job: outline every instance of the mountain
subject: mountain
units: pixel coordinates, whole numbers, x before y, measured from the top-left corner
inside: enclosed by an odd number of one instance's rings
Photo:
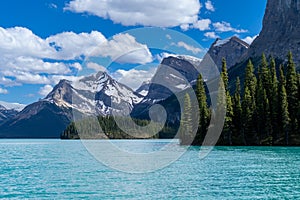
[[[0,105],[1,105],[7,109],[10,110],[20,111],[23,110],[26,106],[26,105],[18,103],[12,103],[8,102],[0,101]]]
[[[74,116],[90,115],[100,115],[104,116],[113,114],[120,115],[128,114],[132,109],[134,105],[138,103],[142,100],[142,96],[136,93],[126,86],[117,82],[104,72],[99,72],[99,73],[86,77],[82,78],[77,81],[73,81],[61,80],[45,98],[26,107],[14,117],[0,126],[0,137],[5,138],[59,138],[61,133],[72,120]]]
[[[104,116],[106,115],[117,114],[122,115],[127,114],[125,110],[130,110],[133,108],[134,104],[138,103],[142,100],[142,96],[138,94],[128,87],[118,82],[110,77],[107,73],[103,72],[98,73],[73,82],[65,80],[60,81],[48,95],[46,96],[45,100],[51,102],[55,103],[57,106],[71,108],[88,115],[100,115]]]
[[[9,119],[15,116],[18,112],[18,111],[12,109],[8,109],[5,107],[1,105],[0,106],[0,123]]]
[[[280,59],[285,60],[287,55],[288,51],[292,51],[294,57],[295,63],[300,63],[300,47],[299,49],[300,41],[300,0],[268,0],[263,21],[263,27],[259,35],[253,42],[250,47],[248,54],[248,57],[260,57],[263,51],[267,56],[271,55],[275,57]]]
[[[10,103],[2,101],[0,101],[0,123],[2,123],[7,120],[12,118],[17,115],[17,113],[23,109],[24,109],[25,105],[16,103]]]
[[[222,58],[225,58],[227,63],[227,67],[228,69],[235,65],[236,64],[241,60],[241,58],[247,54],[249,48],[249,44],[247,43],[235,36],[222,40],[220,39],[216,39],[214,43],[211,46],[208,52],[208,53],[219,68],[220,69],[221,69],[222,63]]]
[[[136,90],[136,93],[141,94],[139,95],[146,96],[148,94],[151,83],[150,81],[144,81],[140,87]]]
[[[197,65],[201,64],[201,59],[189,56],[179,55],[171,55],[163,59],[157,70],[155,74],[148,84],[149,88],[147,94],[140,103],[135,106],[133,110],[131,115],[138,118],[143,118],[148,116],[148,110],[150,106],[158,102],[166,99],[172,95],[172,94],[177,93],[187,88],[194,83],[198,76]]]

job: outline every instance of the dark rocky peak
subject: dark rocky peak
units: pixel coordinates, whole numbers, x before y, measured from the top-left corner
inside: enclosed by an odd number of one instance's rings
[[[161,75],[167,75],[169,74],[165,74],[165,66],[167,66],[177,71],[178,72],[190,82],[195,81],[193,80],[197,79],[199,73],[197,70],[196,66],[192,65],[194,64],[196,58],[192,59],[194,57],[188,56],[184,56],[181,55],[177,56],[171,56],[163,59],[156,73],[157,74],[164,73]],[[201,62],[202,61],[199,59],[197,59],[201,61],[198,62]]]
[[[208,52],[212,59],[218,67],[219,68],[221,68],[222,62],[222,58],[225,58],[227,63],[227,68],[230,68],[240,61],[243,56],[246,55],[249,47],[249,44],[247,43],[235,36],[231,37],[223,40],[219,38],[215,40],[215,41],[211,46]]]
[[[144,81],[141,85],[136,91],[136,93],[141,94],[139,95],[146,96],[148,94],[150,85],[151,85],[151,82],[149,81]]]
[[[262,30],[259,35],[254,41],[251,45],[249,50],[248,57],[256,57],[260,56],[264,52],[268,56],[272,56],[280,59],[285,60],[288,52],[292,51],[294,58],[296,63],[300,63],[300,4],[300,0],[268,0],[263,21],[263,26]]]
[[[52,101],[56,102],[61,101],[65,101],[71,104],[72,102],[72,88],[71,81],[65,80],[61,80],[53,89],[46,97],[44,100]]]

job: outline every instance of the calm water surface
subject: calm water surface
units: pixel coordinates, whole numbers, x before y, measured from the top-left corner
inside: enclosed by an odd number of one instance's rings
[[[78,199],[82,198],[91,199],[220,199],[300,199],[300,148],[268,147],[216,147],[203,161],[198,158],[199,148],[191,148],[178,160],[166,168],[147,174],[128,174],[111,169],[101,164],[90,155],[80,141],[42,140],[0,140],[0,198],[25,199]],[[153,145],[155,149],[167,141],[150,141],[140,140],[138,141],[122,141],[122,145],[131,148],[143,149],[143,147]]]

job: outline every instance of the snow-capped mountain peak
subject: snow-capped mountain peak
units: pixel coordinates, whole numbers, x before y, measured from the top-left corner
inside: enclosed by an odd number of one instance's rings
[[[132,109],[134,105],[138,103],[142,100],[142,96],[138,94],[132,90],[128,87],[118,82],[112,78],[105,72],[97,72],[99,73],[87,76],[75,81],[69,81],[63,80],[58,83],[54,88],[47,96],[44,100],[49,101],[56,104],[57,106],[70,108],[78,110],[82,113],[95,115],[109,115],[113,112],[120,113],[120,115],[125,114],[124,112]]]

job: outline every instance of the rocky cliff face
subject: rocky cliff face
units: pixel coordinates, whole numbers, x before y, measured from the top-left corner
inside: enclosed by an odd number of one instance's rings
[[[233,35],[233,37],[222,40],[221,39],[217,39],[211,46],[208,52],[208,53],[211,57],[220,70],[221,69],[222,63],[222,58],[226,58],[227,68],[230,68],[240,61],[242,57],[246,55],[249,47],[249,44],[248,44],[237,37]]]
[[[300,4],[300,0],[268,0],[263,22],[263,27],[261,32],[257,38],[253,42],[249,50],[248,55],[252,57],[261,56],[263,51],[266,55],[270,55],[285,60],[288,51],[292,51],[296,63],[300,63]]]

